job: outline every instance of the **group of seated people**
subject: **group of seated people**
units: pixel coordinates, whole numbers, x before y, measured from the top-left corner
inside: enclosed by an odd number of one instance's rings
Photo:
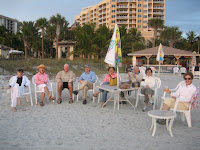
[[[69,90],[70,100],[69,98],[69,103],[73,103],[72,94],[74,93],[76,96],[82,89],[83,95],[83,104],[87,104],[87,93],[88,89],[93,89],[93,84],[96,80],[96,74],[92,71],[89,65],[85,65],[85,72],[82,73],[78,80],[80,84],[79,88],[73,91],[73,83],[76,79],[76,75],[71,71],[69,70],[70,68],[68,64],[64,64],[64,69],[57,74],[55,79],[58,84],[58,98],[57,103],[61,105],[62,101],[61,94],[63,89],[66,88]],[[138,68],[139,67],[135,66],[132,72],[128,72],[128,79],[133,83],[137,82],[140,83],[141,89],[141,93],[145,95],[144,105],[143,112],[148,111],[147,108],[148,103],[151,103],[153,105],[151,98],[154,94],[155,87],[156,85],[156,81],[154,77],[152,77],[152,72],[151,68],[147,68],[145,72],[147,76],[143,77]],[[192,72],[188,72],[184,74],[185,84],[179,87],[175,93],[171,93],[170,91],[165,89],[166,94],[167,92],[172,97],[165,99],[162,110],[168,110],[174,107],[176,99],[180,97],[183,98],[191,98],[196,91],[196,87],[192,84],[193,76]],[[13,111],[17,111],[16,106],[18,100],[18,105],[20,105],[20,98],[23,93],[25,87],[30,85],[30,81],[28,79],[23,73],[23,69],[18,69],[16,76],[12,77],[14,79],[10,83],[7,89],[13,87],[13,95],[11,99],[11,106]],[[48,76],[44,71],[48,68],[42,64],[37,67],[39,71],[35,76],[35,82],[38,89],[42,91],[41,95],[41,99],[40,106],[44,106],[43,101],[46,93],[51,101],[56,99],[50,94],[49,89],[50,88],[48,84],[49,80]],[[108,73],[103,80],[103,84],[109,84],[111,78],[115,78],[118,76],[115,72],[115,68],[110,66],[108,69]],[[101,91],[103,95],[102,98],[102,107],[107,99],[108,91],[100,89],[95,93],[92,94],[96,98]],[[188,109],[189,105],[188,103],[179,103],[178,109]],[[158,123],[163,124],[164,120],[158,120]]]

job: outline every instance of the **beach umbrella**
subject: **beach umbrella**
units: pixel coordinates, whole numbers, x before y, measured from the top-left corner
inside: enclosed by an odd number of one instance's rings
[[[164,58],[164,52],[162,46],[162,44],[160,43],[157,55],[156,59],[159,63],[159,75],[160,73],[160,63],[163,62]]]
[[[198,54],[194,51],[192,54],[192,59],[191,61],[192,71],[194,75],[194,72],[196,64],[196,54]]]
[[[113,33],[111,41],[104,61],[105,62],[110,65],[114,67],[117,66],[117,85],[119,88],[119,67],[123,66],[122,65],[122,60],[121,45],[120,33],[118,25],[116,24],[114,29],[114,33]]]

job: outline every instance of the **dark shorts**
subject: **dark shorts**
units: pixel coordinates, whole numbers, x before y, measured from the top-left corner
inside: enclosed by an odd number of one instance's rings
[[[63,82],[63,88],[62,89],[66,88],[69,89],[68,84],[68,82]],[[73,85],[73,84],[72,83],[72,85]]]

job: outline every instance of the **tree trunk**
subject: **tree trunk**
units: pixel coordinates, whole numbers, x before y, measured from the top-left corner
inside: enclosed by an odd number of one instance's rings
[[[157,28],[154,28],[154,36],[153,43],[153,47],[155,47],[155,44],[157,36]]]
[[[27,60],[27,42],[28,41],[24,40],[24,44],[25,52],[25,60]]]
[[[44,29],[42,27],[42,59],[44,59]]]
[[[58,61],[58,46],[59,38],[60,30],[60,26],[61,25],[57,24],[56,34],[57,38],[56,43],[56,58]]]
[[[174,39],[170,38],[170,47],[173,48],[173,40]]]

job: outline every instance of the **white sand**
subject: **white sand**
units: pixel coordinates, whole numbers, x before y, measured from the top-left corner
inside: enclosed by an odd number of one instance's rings
[[[175,137],[171,138],[165,126],[158,125],[155,137],[152,137],[150,129],[151,119],[146,113],[142,112],[142,103],[140,103],[138,108],[134,111],[132,107],[128,104],[120,106],[120,110],[116,110],[115,114],[112,113],[113,107],[113,103],[109,102],[105,108],[101,108],[97,102],[93,103],[91,94],[89,94],[88,105],[82,105],[81,95],[80,97],[80,101],[76,101],[72,104],[68,104],[69,96],[67,91],[65,90],[62,96],[63,100],[62,104],[57,104],[45,99],[45,106],[41,108],[39,104],[35,106],[34,95],[33,98],[34,105],[32,106],[24,100],[23,101],[17,112],[12,112],[10,106],[10,96],[1,86],[0,108],[0,150],[5,149],[38,149],[40,150],[47,149],[88,150],[134,150],[142,149],[163,150],[197,150],[200,146],[200,109],[196,109],[192,111],[192,128],[187,127],[187,123],[180,120],[180,115],[179,113],[173,124],[172,131]],[[167,75],[161,75],[162,84],[159,93],[159,97],[161,97],[163,87],[167,85],[171,88],[175,87],[183,78],[179,76]],[[0,75],[0,83],[2,87],[4,83],[8,83],[9,75]],[[200,83],[200,80],[195,79],[193,82],[197,87]],[[132,92],[131,101],[135,104],[134,92],[133,94]],[[103,81],[103,75],[100,79],[100,83]],[[119,75],[125,79],[124,74]],[[27,109],[26,111],[22,111],[23,107]],[[151,105],[148,109],[152,109]]]

